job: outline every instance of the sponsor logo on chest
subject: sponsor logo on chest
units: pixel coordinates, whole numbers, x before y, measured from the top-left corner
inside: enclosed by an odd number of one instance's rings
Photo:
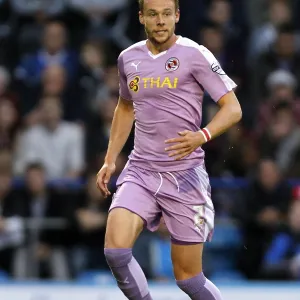
[[[132,80],[130,81],[129,86],[130,90],[134,92],[138,92],[141,86],[145,89],[154,89],[152,88],[160,89],[164,88],[175,89],[177,88],[179,79],[176,77],[172,79],[173,78],[167,77],[145,77],[139,78],[141,77],[137,76]]]

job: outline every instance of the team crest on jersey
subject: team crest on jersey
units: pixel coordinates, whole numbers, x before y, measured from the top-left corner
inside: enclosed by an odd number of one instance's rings
[[[169,61],[166,62],[166,66],[165,66],[167,71],[175,71],[179,68],[180,64],[178,59],[174,57],[171,58],[167,60]]]
[[[215,62],[211,65],[211,70],[216,73],[220,75],[226,75],[224,71],[222,69],[219,63]]]
[[[137,76],[131,81],[130,80],[129,86],[130,90],[135,91],[133,92],[138,92],[139,90],[139,86],[140,78],[141,77]]]

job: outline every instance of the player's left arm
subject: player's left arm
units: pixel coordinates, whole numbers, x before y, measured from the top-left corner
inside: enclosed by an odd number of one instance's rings
[[[171,139],[166,141],[166,144],[174,144],[171,146],[166,148],[170,157],[174,157],[177,161],[189,155],[199,147],[213,138],[219,136],[241,120],[242,116],[242,111],[238,100],[234,92],[236,85],[224,72],[216,59],[210,51],[204,47],[199,46],[195,52],[195,57],[198,56],[198,59],[193,60],[192,73],[196,81],[209,93],[211,97],[218,105],[220,109],[210,123],[204,128],[196,132],[188,131],[188,130],[178,133],[179,137]]]

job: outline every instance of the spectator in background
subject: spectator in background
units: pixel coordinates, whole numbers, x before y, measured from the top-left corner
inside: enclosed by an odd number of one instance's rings
[[[83,91],[83,98],[89,111],[96,111],[100,101],[102,101],[108,97],[108,90],[105,84],[106,71],[104,67],[105,65],[104,46],[96,41],[90,41],[85,43],[82,47],[81,54],[81,69],[79,75],[79,84]]]
[[[16,191],[12,189],[12,172],[11,168],[12,160],[11,154],[7,151],[2,151],[0,154],[0,268],[11,275],[15,275],[14,262],[15,255],[17,247],[21,245],[24,240],[24,229],[22,220],[20,207],[22,203],[20,196]]]
[[[89,30],[91,35],[96,38],[103,38],[107,39],[111,38],[111,26],[108,26],[108,22],[110,17],[119,12],[128,4],[128,0],[88,0],[84,1],[78,0],[68,0],[71,6],[72,7],[85,13],[89,19],[90,23],[90,28]],[[120,28],[121,30],[125,28]]]
[[[82,96],[80,88],[76,85],[68,85],[67,70],[61,65],[51,65],[44,70],[42,80],[42,88],[41,95],[48,97],[59,97],[62,102],[64,114],[63,116],[64,120],[70,121],[79,122],[83,121],[86,115],[85,102],[84,104],[85,99]]]
[[[216,23],[223,29],[226,36],[230,36],[233,32],[232,23],[232,10],[231,3],[227,0],[212,0],[209,6],[208,11],[208,19]]]
[[[25,118],[24,117],[24,122],[26,126],[31,126],[36,125],[40,123],[42,118],[42,114],[40,109],[39,102],[40,97],[56,97],[60,98],[64,96],[66,92],[66,76],[65,69],[60,65],[50,65],[43,70],[41,81],[42,85],[39,89],[30,89],[28,95],[22,98],[22,114]]]
[[[0,103],[0,149],[4,149],[13,151],[14,150],[15,142],[15,136],[16,138],[19,122],[18,113],[16,108],[15,106],[10,100],[1,98]]]
[[[262,267],[262,274],[265,279],[288,280],[300,280],[300,201],[294,201],[290,207],[287,225],[285,229],[279,231],[274,237],[271,243],[264,256],[264,259]]]
[[[77,77],[78,65],[78,59],[76,54],[72,51],[67,49],[67,34],[65,26],[61,23],[57,21],[49,21],[46,25],[44,29],[42,47],[38,52],[33,55],[26,56],[22,58],[21,62],[16,71],[16,77],[28,87],[35,87],[40,83],[43,70],[50,65],[60,65],[64,67],[67,73],[67,79],[69,83]]]
[[[244,195],[246,200],[239,213],[242,226],[244,227],[244,240],[243,244],[247,252],[241,253],[241,270],[251,279],[257,279],[259,276],[258,270],[265,250],[269,242],[286,217],[291,197],[291,190],[286,184],[282,175],[275,162],[269,159],[263,159],[259,164],[257,177],[250,185]]]
[[[226,0],[211,0],[208,9],[208,20],[209,20],[219,25],[222,29],[227,42],[234,44],[234,45],[239,44],[239,51],[244,50],[245,41],[247,36],[246,23],[246,17],[243,11],[243,5],[238,5],[242,0],[236,1],[238,2]],[[234,7],[235,5],[239,7],[237,12],[237,16],[245,16],[238,20],[234,13]]]
[[[63,113],[60,99],[51,97],[45,97],[41,102],[40,106],[42,118],[41,124],[32,127],[22,134],[20,138],[18,147],[16,151],[15,172],[19,175],[23,174],[27,165],[32,162],[40,162],[44,165],[48,179],[60,179],[64,178],[73,179],[79,178],[82,173],[84,166],[84,136],[83,132],[79,126],[75,124],[62,121],[61,118]]]
[[[300,175],[298,168],[299,166],[297,162],[300,154],[300,126],[296,122],[292,108],[289,103],[284,102],[279,104],[274,108],[272,118],[269,125],[261,139],[260,146],[261,144],[261,151],[263,155],[273,157],[281,171],[287,176],[296,176]]]
[[[96,173],[89,174],[86,188],[82,194],[80,194],[73,220],[74,218],[74,225],[77,230],[76,236],[78,241],[75,252],[75,256],[73,262],[77,274],[84,270],[109,269],[103,252],[104,244],[104,239],[106,227],[106,222],[108,214],[108,210],[111,203],[111,199],[105,199],[98,190],[95,184],[95,179]]]
[[[65,0],[11,0],[11,5],[14,15],[17,16],[18,20],[20,26],[17,39],[18,47],[21,55],[35,52],[40,46],[40,40],[43,34],[43,28],[47,23],[48,19],[56,17],[61,16],[65,9],[66,5]]]
[[[268,20],[254,31],[250,40],[250,46],[249,48],[250,58],[253,59],[257,56],[270,50],[271,45],[273,45],[277,37],[278,33],[278,29],[281,25],[292,22],[292,13],[289,4],[285,1],[279,0],[271,1],[269,5],[268,12],[268,16],[269,14]]]
[[[69,272],[65,255],[64,247],[67,246],[68,238],[67,224],[70,199],[66,193],[62,194],[48,187],[47,186],[45,170],[42,164],[34,162],[26,166],[25,181],[25,187],[22,191],[22,217],[33,222],[28,223],[27,240],[24,246],[18,253],[18,278],[52,278],[58,280],[69,279]]]
[[[276,70],[269,75],[266,83],[268,90],[268,98],[263,100],[258,107],[258,118],[256,126],[256,134],[260,137],[270,123],[275,108],[281,103],[286,103],[290,104],[298,124],[300,124],[300,100],[296,94],[297,86],[298,86],[296,77],[290,72],[285,70]]]
[[[298,81],[300,77],[300,64],[299,53],[297,53],[296,44],[296,37],[294,28],[290,24],[286,24],[279,27],[278,31],[278,35],[274,45],[267,53],[263,54],[258,58],[257,63],[252,65],[254,67],[253,72],[254,85],[253,88],[255,93],[256,98],[262,98],[266,93],[265,83],[269,74],[274,71],[281,69],[291,72],[295,76]]]
[[[60,65],[50,65],[43,71],[42,78],[42,83],[40,88],[28,90],[29,93],[24,95],[21,103],[22,109],[22,114],[24,117],[24,121],[25,126],[32,126],[40,123],[42,117],[39,105],[38,104],[41,97],[52,97],[61,99],[61,103],[63,107],[63,119],[67,121],[82,122],[85,118],[86,112],[84,100],[77,85],[69,86],[67,84],[67,78],[65,69]]]

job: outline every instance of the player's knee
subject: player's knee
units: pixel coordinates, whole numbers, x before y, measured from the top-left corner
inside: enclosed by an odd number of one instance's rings
[[[118,249],[131,248],[128,242],[125,240],[120,236],[119,235],[117,231],[106,230],[105,241],[105,248],[110,249]]]
[[[200,273],[202,270],[198,268],[196,268],[192,266],[188,266],[180,264],[175,264],[177,263],[173,264],[173,270],[176,280],[185,280],[193,277]]]
[[[117,249],[105,248],[104,250],[104,254],[106,258],[106,260],[109,266],[113,268],[117,268],[125,266],[129,264],[132,258],[132,250],[131,248],[127,249]]]
[[[107,226],[105,237],[105,248],[114,249],[121,249],[132,248],[133,244],[133,239],[126,235],[127,234],[123,232],[114,227],[109,226],[108,228]]]
[[[202,272],[202,265],[201,261],[193,261],[182,259],[173,259],[173,270],[176,280],[185,280],[193,277],[197,275]]]
[[[138,236],[143,228],[143,220],[138,216],[125,209],[120,208],[116,208],[110,212],[108,218],[105,239],[105,248],[132,248],[135,241]]]
[[[176,280],[185,280],[193,277],[197,275],[202,272],[202,255],[203,245],[202,243],[198,244],[190,245],[181,245],[172,243],[172,257],[173,269]]]

